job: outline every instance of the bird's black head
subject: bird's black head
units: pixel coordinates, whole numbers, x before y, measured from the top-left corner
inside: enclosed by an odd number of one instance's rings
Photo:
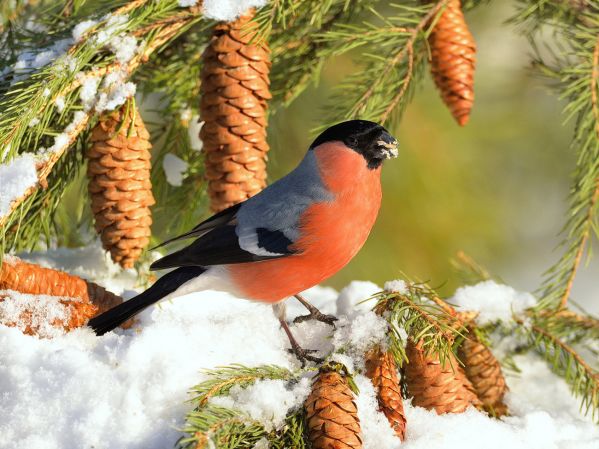
[[[385,128],[378,124],[373,122],[362,120],[352,120],[339,123],[330,127],[319,135],[309,148],[312,149],[326,142],[341,141],[347,146],[363,156],[369,169],[377,169],[386,159],[398,156],[397,141]]]

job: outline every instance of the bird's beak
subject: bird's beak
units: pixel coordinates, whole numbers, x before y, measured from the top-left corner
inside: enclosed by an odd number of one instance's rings
[[[390,135],[386,133],[381,139],[377,141],[377,145],[386,159],[389,159],[398,157],[398,144],[397,140]]]

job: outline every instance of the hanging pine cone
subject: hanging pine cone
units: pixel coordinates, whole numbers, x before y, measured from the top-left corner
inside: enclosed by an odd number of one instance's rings
[[[507,406],[503,403],[503,398],[507,390],[507,386],[499,363],[488,347],[478,340],[473,333],[469,333],[469,338],[464,340],[459,349],[459,355],[460,359],[464,365],[464,370],[485,410],[494,416],[502,416],[508,413]]]
[[[438,20],[429,38],[431,53],[431,72],[436,85],[439,89],[443,100],[458,123],[463,126],[468,122],[474,99],[474,79],[476,46],[473,37],[468,28],[461,7],[461,0],[449,0],[444,10]]]
[[[412,404],[429,409],[434,409],[438,414],[449,413],[461,413],[472,405],[480,408],[481,402],[477,397],[470,382],[455,358],[450,356],[450,360],[446,360],[443,366],[438,357],[426,354],[422,346],[422,341],[417,344],[409,338],[406,348],[408,362],[405,367],[404,378],[409,393],[413,398]]]
[[[395,433],[402,441],[405,439],[406,419],[404,412],[403,402],[395,360],[390,352],[383,352],[378,348],[367,354],[366,361],[366,374],[371,380],[377,392],[377,399],[380,409],[385,415]]]
[[[336,371],[323,368],[316,377],[312,386],[312,390],[305,402],[305,406],[307,421],[308,437],[313,449],[357,449],[362,447],[362,441],[360,435],[361,430],[354,397],[346,378]]]
[[[123,302],[122,298],[106,290],[97,284],[85,280],[73,275],[60,271],[25,262],[13,256],[5,256],[0,269],[0,290],[4,292],[0,301],[10,300],[12,295],[7,291],[14,291],[25,294],[34,295],[44,295],[58,297],[60,302],[69,309],[68,319],[52,325],[69,330],[83,325],[91,318]],[[36,333],[36,327],[27,323],[27,315],[19,318],[21,323],[25,323],[24,332],[32,334]],[[128,329],[133,321],[129,320],[121,326]],[[1,315],[0,320],[7,325],[14,325],[15,323],[6,322]],[[25,311],[25,315],[29,312]]]
[[[104,249],[110,251],[112,259],[124,268],[131,268],[149,242],[152,219],[149,207],[155,203],[151,190],[150,171],[151,145],[148,132],[139,113],[133,105],[125,105],[119,110],[103,115],[91,133],[91,143],[87,151],[88,163],[89,191],[92,201],[92,210],[95,216],[95,229],[100,234]]]
[[[231,23],[222,23],[215,26],[211,40],[203,55],[200,115],[204,123],[200,133],[203,145],[211,209],[216,212],[243,201],[259,192],[266,184],[266,165],[268,146],[266,139],[266,118],[267,100],[271,98],[268,75],[270,70],[269,51],[265,44],[249,44],[255,34],[246,27],[252,16],[246,15]]]

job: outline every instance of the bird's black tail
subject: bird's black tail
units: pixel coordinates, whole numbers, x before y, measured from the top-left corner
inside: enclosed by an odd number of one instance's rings
[[[200,275],[207,270],[203,267],[194,266],[192,267],[182,267],[168,273],[156,281],[150,288],[131,299],[89,320],[88,326],[92,328],[97,335],[102,335],[114,329],[149,306],[155,303],[167,295],[175,291],[184,283]]]

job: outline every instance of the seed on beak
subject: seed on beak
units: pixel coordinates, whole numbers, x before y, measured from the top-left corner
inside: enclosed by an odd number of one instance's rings
[[[382,146],[382,151],[385,155],[387,159],[394,158],[398,157],[398,144],[397,140],[394,140],[394,141],[390,143],[383,140],[381,140],[377,141],[377,143],[381,148]]]

